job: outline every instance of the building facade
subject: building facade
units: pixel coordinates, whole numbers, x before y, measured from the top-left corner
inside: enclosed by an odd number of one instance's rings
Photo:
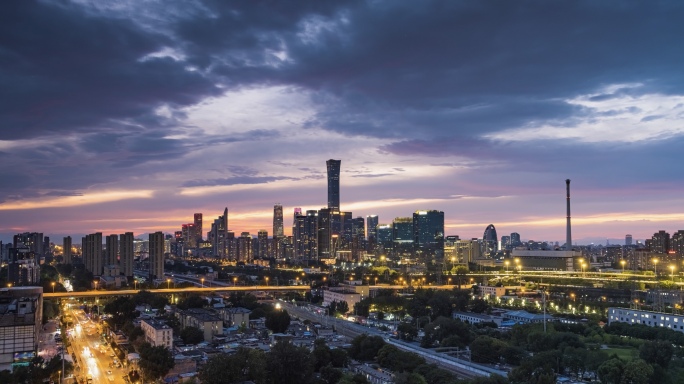
[[[164,278],[164,236],[162,232],[157,232],[149,234],[149,276],[151,281]]]
[[[145,335],[145,340],[153,346],[164,346],[171,350],[173,349],[173,329],[164,322],[155,320],[149,320],[145,319],[141,321],[140,326]]]

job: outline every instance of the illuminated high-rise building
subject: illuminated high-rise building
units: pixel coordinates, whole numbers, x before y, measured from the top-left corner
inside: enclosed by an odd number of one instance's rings
[[[328,209],[335,211],[340,211],[340,176],[341,160],[335,160],[331,159],[326,162],[327,168],[328,194]]]
[[[119,240],[117,234],[113,234],[106,236],[105,243],[106,241],[105,254],[105,258],[104,265],[108,266],[118,264],[119,244]]]
[[[127,232],[120,235],[119,246],[119,255],[120,253],[119,261],[120,269],[121,273],[127,277],[133,277],[134,247],[134,237],[133,232]]]
[[[150,280],[159,279],[164,279],[164,249],[165,247],[164,236],[162,232],[157,232],[149,234],[149,276]]]
[[[369,252],[375,252],[377,244],[377,228],[379,220],[377,215],[368,215],[366,218],[366,224],[367,228],[366,232],[368,237],[367,240],[367,248]]]
[[[195,213],[194,216],[194,224],[195,236],[197,244],[199,244],[199,242],[203,241],[203,214],[201,213]]]
[[[297,215],[295,218],[295,224],[293,227],[293,248],[294,256],[299,259],[312,260],[316,260],[318,255],[318,211],[314,210],[307,210],[304,215]]]
[[[443,257],[444,239],[444,212],[435,210],[429,210],[425,211],[416,211],[413,215],[414,246],[418,255],[427,258],[433,258],[440,259]]]
[[[247,263],[251,263],[253,259],[252,244],[252,238],[249,232],[242,232],[240,237],[238,239],[238,261]]]
[[[227,237],[228,227],[228,209],[226,207],[222,216],[219,216],[212,224],[210,234],[210,241],[212,244],[212,254],[222,259],[228,257],[228,251],[227,253],[228,245]]]
[[[650,246],[650,251],[654,253],[665,254],[670,250],[670,234],[664,230],[660,230],[653,235],[651,239]]]
[[[72,238],[69,236],[67,236],[63,238],[63,263],[67,264],[71,264],[72,262]]]
[[[392,226],[393,236],[392,234],[393,244],[393,254],[400,257],[409,257],[413,255],[414,247],[413,219],[410,217],[398,217],[393,220]]]
[[[267,230],[258,230],[257,241],[257,245],[256,249],[255,256],[262,259],[268,258],[268,246],[269,242]]]
[[[273,212],[273,238],[280,238],[284,237],[283,211],[283,208],[281,204],[275,204]]]
[[[377,232],[377,251],[381,254],[388,256],[390,256],[393,250],[393,244],[394,246],[393,237],[393,228],[391,224],[379,224],[376,226]]]

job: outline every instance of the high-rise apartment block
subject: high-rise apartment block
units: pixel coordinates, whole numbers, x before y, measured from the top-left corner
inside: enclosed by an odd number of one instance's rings
[[[86,235],[82,244],[83,259],[86,270],[90,272],[95,276],[101,276],[103,272],[103,252],[102,233],[98,231],[97,233]]]
[[[72,262],[72,238],[69,236],[67,236],[63,238],[63,263],[67,264],[71,264]]]
[[[238,261],[247,263],[251,263],[253,259],[252,244],[252,238],[249,232],[242,232],[240,237],[238,239]]]
[[[280,238],[284,237],[283,211],[283,208],[281,204],[275,204],[273,212],[273,235],[274,239],[276,238]]]
[[[660,230],[653,235],[651,239],[650,246],[650,250],[652,253],[665,254],[670,250],[670,234],[664,230]]]
[[[105,258],[104,265],[109,266],[113,265],[118,264],[119,242],[118,235],[114,234],[106,236],[105,243],[106,241],[105,254]]]
[[[633,239],[631,234],[627,234],[625,237],[625,245],[627,246],[631,246],[633,242]]]
[[[164,236],[162,232],[156,232],[149,234],[149,276],[150,280],[159,279],[164,279]]]
[[[123,275],[127,277],[133,277],[134,247],[134,237],[133,232],[127,232],[120,235],[119,250],[120,254],[120,258],[119,262],[120,266],[120,270]]]

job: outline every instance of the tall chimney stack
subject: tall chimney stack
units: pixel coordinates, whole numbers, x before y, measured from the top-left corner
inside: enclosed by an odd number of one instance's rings
[[[566,179],[566,183],[567,205],[567,212],[566,235],[566,250],[572,250],[571,224],[570,201],[570,179]]]

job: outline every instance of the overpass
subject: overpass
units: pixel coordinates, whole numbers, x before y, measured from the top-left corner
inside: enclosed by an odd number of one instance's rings
[[[77,292],[44,292],[43,296],[45,299],[54,298],[87,297],[125,296],[136,294],[141,291],[146,291],[151,293],[160,294],[198,293],[229,292],[251,292],[255,291],[272,292],[301,292],[310,291],[310,286],[241,286],[201,287],[155,289],[100,290]]]

